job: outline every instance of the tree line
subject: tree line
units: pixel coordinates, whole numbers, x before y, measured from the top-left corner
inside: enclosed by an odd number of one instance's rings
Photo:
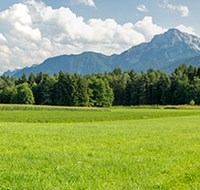
[[[32,72],[28,78],[24,72],[20,78],[15,78],[3,75],[0,78],[0,103],[25,104],[50,105],[69,106],[85,106],[106,107],[114,105],[153,105],[157,104],[162,105],[172,104],[171,105],[187,104],[192,100],[194,100],[196,104],[200,104],[200,67],[196,68],[190,65],[188,68],[184,63],[175,69],[170,76],[159,70],[149,69],[146,73],[144,72],[138,73],[133,70],[127,71],[122,73],[121,69],[117,68],[111,72],[88,74],[84,76],[77,74],[78,73],[71,74],[67,72],[60,71],[59,74],[55,73],[52,77],[47,73],[38,72],[35,76]]]

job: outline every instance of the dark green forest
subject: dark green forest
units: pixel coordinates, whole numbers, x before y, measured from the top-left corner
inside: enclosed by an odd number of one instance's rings
[[[200,104],[200,67],[197,68],[190,65],[188,68],[184,63],[174,70],[170,76],[159,70],[149,69],[146,73],[142,71],[140,74],[132,70],[122,73],[121,69],[117,68],[111,72],[88,74],[83,76],[76,73],[72,74],[68,72],[64,73],[60,70],[59,74],[55,73],[52,77],[47,73],[38,72],[36,76],[32,73],[27,77],[25,73],[22,74],[21,78],[15,78],[3,75],[0,78],[0,103],[7,104],[7,103],[16,104],[28,104],[47,105],[70,106],[85,106],[106,107],[114,105],[122,105],[126,106],[131,105],[172,105],[189,104],[191,100],[194,100],[196,104]]]

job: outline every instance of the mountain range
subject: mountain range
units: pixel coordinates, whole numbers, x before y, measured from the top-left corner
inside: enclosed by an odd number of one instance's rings
[[[153,68],[154,70],[159,69],[169,74],[177,67],[185,63],[187,66],[192,65],[196,67],[200,66],[200,38],[197,36],[182,32],[177,29],[170,29],[164,33],[159,35],[155,35],[151,41],[147,43],[142,43],[127,50],[120,54],[121,55],[114,54],[110,56],[107,56],[100,53],[90,52],[84,52],[78,55],[63,55],[47,59],[42,63],[38,65],[34,65],[30,67],[26,67],[22,69],[13,71],[8,71],[3,74],[8,75],[15,77],[21,77],[24,71],[27,76],[32,72],[35,74],[38,72],[49,73],[51,76],[55,73],[59,73],[60,69],[64,72],[76,73],[84,75],[90,73],[102,72],[102,73],[111,71],[117,68],[121,68],[122,71],[127,71],[132,69],[138,72],[145,71],[149,69],[149,68]]]

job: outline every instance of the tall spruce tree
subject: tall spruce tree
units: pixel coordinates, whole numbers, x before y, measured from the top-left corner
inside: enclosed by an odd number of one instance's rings
[[[78,75],[77,85],[76,94],[76,102],[74,102],[76,106],[88,106],[89,104],[88,86],[88,80],[87,82],[86,78],[80,76],[82,75]]]
[[[167,74],[162,72],[161,71],[160,77],[157,84],[157,100],[158,104],[163,105],[170,104],[169,97],[170,81],[170,80]]]
[[[34,76],[33,72],[31,72],[28,79],[28,83],[31,88],[33,86],[35,82],[35,74]]]
[[[57,105],[69,106],[73,105],[72,95],[73,91],[72,83],[70,82],[72,81],[71,74],[69,73],[65,73],[64,75],[63,71],[60,71],[59,74],[58,80],[54,86],[54,97],[55,95],[54,103]]]
[[[41,100],[42,98],[41,104],[44,105],[52,105],[54,104],[53,95],[54,86],[55,82],[54,78],[49,75],[50,74],[45,74],[43,77],[43,79],[39,85],[41,86],[41,92],[42,96]]]

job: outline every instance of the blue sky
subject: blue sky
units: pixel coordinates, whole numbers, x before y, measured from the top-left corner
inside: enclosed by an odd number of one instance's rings
[[[177,28],[184,32],[200,36],[200,25],[198,24],[200,1],[196,0],[189,1],[187,0],[143,0],[139,1],[129,0],[72,0],[9,0],[0,2],[0,63],[0,73],[10,69],[20,68],[34,64],[40,63],[49,57],[65,54],[77,54],[86,51],[94,51],[110,55],[114,53],[120,53],[129,48],[140,43],[150,41],[154,35],[163,33],[170,28]]]

